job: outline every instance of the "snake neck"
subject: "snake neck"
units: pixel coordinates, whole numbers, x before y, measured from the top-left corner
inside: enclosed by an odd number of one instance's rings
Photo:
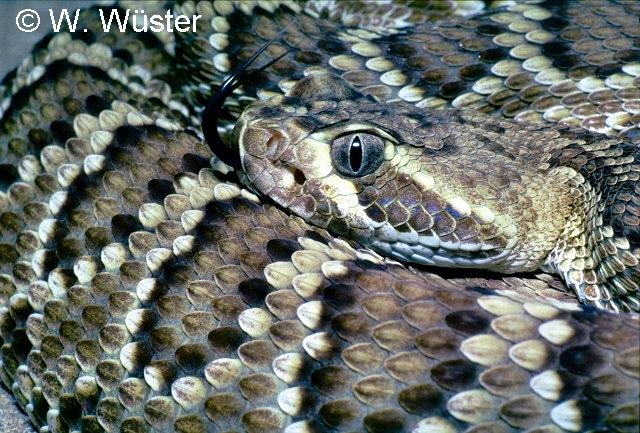
[[[605,138],[596,141],[567,147],[556,158],[574,171],[572,194],[578,203],[565,225],[557,243],[547,257],[542,268],[556,272],[565,278],[567,285],[574,289],[581,301],[617,311],[637,311],[640,306],[638,299],[638,282],[640,278],[640,246],[637,214],[640,201],[640,189],[637,182],[640,177],[640,151],[637,145],[621,143]]]

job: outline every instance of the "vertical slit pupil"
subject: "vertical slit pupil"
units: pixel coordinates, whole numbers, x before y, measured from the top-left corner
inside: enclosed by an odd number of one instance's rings
[[[356,173],[360,170],[362,163],[362,149],[360,137],[356,135],[352,141],[350,151],[350,165],[354,173]]]

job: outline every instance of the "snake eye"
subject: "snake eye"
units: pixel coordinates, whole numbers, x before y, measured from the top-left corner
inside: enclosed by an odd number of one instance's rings
[[[331,156],[335,167],[340,174],[351,177],[355,177],[364,176],[373,173],[381,164],[384,158],[384,141],[379,137],[372,134],[359,132],[338,137],[333,142],[331,150]]]

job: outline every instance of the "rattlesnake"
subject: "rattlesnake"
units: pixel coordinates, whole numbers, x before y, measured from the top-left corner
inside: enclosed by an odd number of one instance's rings
[[[82,15],[89,32],[51,35],[2,84],[2,152],[0,330],[2,353],[0,377],[40,431],[208,431],[287,432],[636,431],[638,426],[639,318],[635,313],[612,314],[589,305],[580,306],[562,282],[547,274],[509,276],[406,264],[439,255],[462,267],[479,256],[416,253],[416,248],[370,244],[389,259],[360,246],[380,233],[357,233],[338,221],[345,212],[336,197],[357,183],[348,171],[368,160],[336,169],[348,183],[297,190],[328,162],[335,174],[330,146],[379,146],[394,152],[400,142],[429,150],[434,162],[445,153],[450,156],[440,174],[421,168],[420,186],[437,185],[440,196],[423,205],[443,202],[442,209],[427,214],[462,221],[471,212],[452,194],[444,195],[438,179],[452,174],[451,189],[470,181],[486,200],[490,191],[464,172],[478,169],[472,155],[482,155],[488,183],[501,191],[493,210],[506,202],[523,215],[549,205],[548,223],[567,235],[554,255],[566,258],[548,269],[560,272],[584,300],[615,309],[637,309],[639,175],[637,137],[640,65],[638,4],[504,5],[472,16],[429,23],[420,7],[351,3],[187,2],[174,7],[179,13],[204,15],[198,33],[147,35],[102,33],[95,7]],[[226,98],[215,119],[202,110],[220,82],[267,42],[257,66],[287,54],[268,68],[241,76],[242,89]],[[395,228],[404,222],[388,193],[411,184],[393,164],[384,170],[390,189],[381,184],[356,201],[365,208],[375,202]],[[490,268],[498,272],[532,271],[555,246],[544,227],[532,237],[545,248]],[[603,281],[580,287],[573,272],[587,270],[585,246],[601,250]],[[578,191],[604,207],[568,213],[565,198]],[[206,130],[217,121],[238,127],[222,141],[201,136],[200,118]],[[483,240],[443,238],[465,224],[461,222],[447,233],[435,232],[448,251]],[[314,133],[307,152],[286,155],[286,147],[309,134]],[[513,216],[493,239],[537,220]],[[356,120],[359,128],[329,132],[325,125]],[[315,199],[315,214],[308,203],[291,204],[308,192]],[[551,178],[573,185],[554,192]],[[273,187],[258,174],[271,172]],[[584,224],[596,241],[585,242]],[[523,200],[534,189],[538,199]]]

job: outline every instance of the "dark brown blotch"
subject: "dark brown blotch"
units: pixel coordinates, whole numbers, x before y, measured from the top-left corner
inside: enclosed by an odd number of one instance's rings
[[[150,333],[149,338],[149,342],[155,351],[161,353],[166,351],[171,352],[175,350],[181,342],[183,337],[180,332],[180,331],[171,326],[162,326],[153,329]]]
[[[318,46],[321,50],[333,55],[338,54],[343,54],[346,50],[344,44],[340,41],[336,39],[331,38],[327,38],[319,41]]]
[[[208,336],[209,346],[216,352],[220,354],[229,354],[235,351],[241,345],[246,341],[246,335],[240,329],[230,326],[226,326],[222,327],[219,327],[211,331]]]
[[[476,80],[483,77],[487,75],[489,69],[485,65],[478,63],[473,64],[464,66],[460,69],[458,73],[459,77],[465,80]]]
[[[418,384],[402,390],[398,395],[398,402],[408,412],[421,416],[425,416],[434,413],[440,409],[444,401],[444,394],[438,387],[432,384]]]
[[[609,353],[602,350],[593,345],[586,345],[571,347],[562,351],[559,358],[560,364],[565,368],[572,373],[583,376],[594,376],[609,365],[611,361],[611,357]]]
[[[362,295],[359,289],[355,286],[348,284],[342,284],[338,283],[326,287],[323,293],[324,297],[324,300],[334,307],[342,311],[350,309],[359,304],[359,301]]]
[[[457,353],[462,340],[460,336],[451,330],[446,328],[438,328],[434,329],[431,329],[417,336],[415,340],[415,346],[420,352],[429,357],[439,359],[444,359]]]
[[[476,382],[477,372],[478,368],[475,364],[463,359],[455,359],[442,362],[434,366],[431,370],[431,375],[434,380],[444,388],[452,390],[461,390],[470,386]]]
[[[584,394],[595,401],[603,404],[615,406],[631,400],[638,395],[638,383],[635,381],[631,381],[618,373],[609,373],[590,380],[584,385]]]
[[[379,409],[368,414],[363,421],[364,426],[367,432],[372,433],[402,433],[407,431],[407,422],[406,415],[397,409],[390,408],[386,409]]]
[[[205,413],[209,419],[218,425],[231,427],[231,424],[240,417],[247,404],[246,400],[235,394],[231,393],[218,393],[208,398],[204,404],[204,409]]]
[[[302,341],[310,332],[297,320],[282,320],[273,324],[269,329],[269,336],[276,346],[285,351],[292,351],[300,347]]]
[[[391,55],[402,58],[407,58],[411,56],[416,53],[416,49],[410,44],[406,43],[395,43],[388,46],[388,51]]]
[[[361,416],[359,404],[353,400],[349,399],[329,401],[321,407],[319,411],[319,415],[323,422],[330,427],[341,429],[345,429],[350,427],[354,427],[356,422]]]
[[[503,48],[490,48],[484,50],[480,52],[478,56],[480,60],[490,63],[494,63],[504,59],[508,57],[508,51]]]
[[[210,356],[210,351],[204,344],[194,343],[184,344],[177,349],[175,353],[175,358],[177,365],[189,374],[195,374],[203,369],[209,360]]]
[[[448,326],[457,331],[469,335],[473,335],[481,333],[485,331],[489,325],[491,317],[479,310],[459,310],[448,314],[445,318],[445,322]]]
[[[330,397],[338,397],[350,391],[351,384],[355,377],[353,373],[344,367],[337,365],[330,365],[318,369],[313,372],[310,377],[310,381],[312,385],[317,391]]]

